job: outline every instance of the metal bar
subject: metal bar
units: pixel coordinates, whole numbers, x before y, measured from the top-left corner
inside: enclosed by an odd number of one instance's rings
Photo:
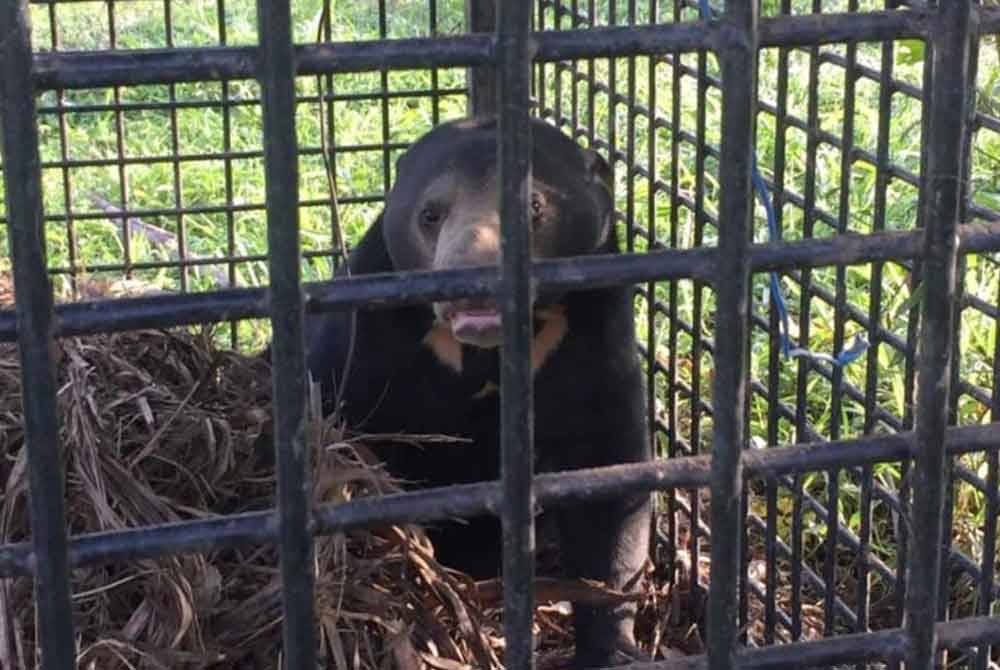
[[[148,296],[96,302],[57,305],[53,333],[58,337],[156,327],[156,328],[268,316],[265,288],[242,288],[193,294]],[[437,300],[487,296],[496,293],[497,275],[496,270],[477,268],[360,276],[305,284],[307,311],[316,312],[345,307],[381,308]],[[615,255],[539,261],[531,264],[538,289],[579,289],[622,284],[696,277],[707,281],[714,276],[716,251],[712,248],[672,249],[629,255]],[[920,252],[920,232],[890,232],[755,245],[749,251],[750,267],[755,272],[841,263],[845,264],[919,257]],[[1000,250],[1000,222],[988,224],[964,224],[959,231],[959,251],[969,253]],[[0,310],[0,341],[15,341],[16,321],[12,310]]]
[[[69,167],[65,166],[61,169],[62,177],[62,192],[64,207],[66,212],[65,225],[68,262],[70,269],[70,284],[72,299],[78,299],[77,266],[79,255],[75,223],[72,217],[72,183],[73,175]],[[56,103],[55,107],[59,131],[60,157],[65,164],[69,157],[69,144],[66,113],[67,107],[65,93],[59,90],[55,91]],[[50,48],[55,51],[59,49],[59,29],[56,17],[56,5],[49,5],[48,18],[49,30],[51,38]],[[36,107],[36,119],[41,120],[41,110]],[[0,213],[0,221],[4,221],[4,217]],[[45,163],[41,163],[44,172]]]
[[[496,37],[497,69],[498,164],[502,254],[499,292],[503,329],[501,352],[500,392],[503,564],[503,618],[505,641],[504,664],[507,669],[529,670],[533,668],[534,561],[535,547],[533,471],[533,387],[530,361],[532,326],[532,287],[528,201],[530,194],[532,140],[529,112],[531,64],[534,47],[530,35],[532,13],[530,0],[509,0],[498,4]]]
[[[788,99],[788,67],[790,48],[780,48],[778,54],[774,143],[774,184],[772,202],[778,239],[783,236],[783,196],[786,166],[786,122]],[[764,638],[765,644],[774,644],[778,610],[777,606],[778,572],[777,558],[778,536],[778,482],[768,481],[765,493],[767,519],[764,531],[765,540],[766,572],[764,606],[765,629]],[[773,409],[780,405],[780,373],[781,359],[780,318],[776,305],[772,302],[769,308],[768,335],[767,405]],[[772,446],[778,445],[780,413],[772,410],[767,413],[767,445]],[[791,13],[790,0],[782,0],[780,10],[783,16]]]
[[[750,221],[752,202],[750,179],[753,144],[757,51],[757,3],[740,0],[727,0],[724,14],[718,26],[716,45],[723,80],[721,157],[719,171],[721,190],[719,216],[721,223],[714,286],[717,301],[716,328],[727,336],[717,342],[712,396],[714,409],[712,443],[711,526],[714,539],[711,545],[711,579],[708,598],[708,660],[711,670],[727,670],[734,667],[733,653],[738,630],[737,591],[740,574],[740,546],[742,537],[741,500],[742,491],[741,452],[746,443],[745,408],[748,380],[748,302],[750,279]]]
[[[118,109],[125,111],[153,111],[175,109],[208,109],[221,108],[227,104],[231,107],[255,106],[260,104],[260,99],[254,96],[228,99],[182,99],[172,103],[161,100],[126,100],[117,105],[113,103],[81,102],[72,106],[73,113],[84,113],[114,111]],[[380,94],[375,92],[337,93],[328,91],[322,97],[323,102],[337,102],[376,99]],[[428,91],[417,89],[391,90],[389,97],[395,99],[422,98],[427,96]],[[39,116],[57,115],[61,107],[57,104],[38,106]],[[440,95],[467,95],[466,89],[457,87],[439,89]],[[317,103],[320,99],[320,95],[303,93],[296,98],[301,103]],[[220,38],[220,43],[225,44],[226,40]],[[223,30],[220,26],[220,35]]]
[[[697,54],[695,75],[697,86],[695,100],[695,189],[692,213],[694,230],[693,246],[698,249],[704,245],[705,230],[708,219],[705,207],[706,155],[708,151],[706,141],[707,51],[699,50]],[[691,333],[691,380],[692,390],[690,402],[690,443],[695,454],[703,450],[702,425],[702,404],[703,386],[707,380],[702,371],[704,340],[703,320],[705,283],[696,278],[693,284],[694,293],[692,301],[692,323],[695,327]],[[697,576],[701,551],[700,531],[702,512],[701,500],[697,491],[689,491],[692,550],[691,557],[693,574]],[[678,21],[682,15],[683,3],[678,2],[676,6]],[[678,53],[676,57],[679,62],[682,56]]]
[[[31,80],[30,8],[25,0],[3,0],[0,4],[0,120],[2,127],[5,196],[8,218],[9,249],[13,264],[18,349],[20,362],[25,441],[28,457],[29,493],[32,551],[30,556],[35,578],[37,635],[42,670],[70,670],[76,667],[65,528],[64,474],[61,461],[54,364],[52,358],[53,296],[46,268],[38,129]]]
[[[932,36],[933,64],[932,73],[924,205],[925,239],[922,279],[923,288],[920,351],[915,413],[916,446],[913,479],[915,496],[912,507],[913,539],[909,548],[905,627],[910,640],[907,658],[907,668],[929,670],[935,667],[935,624],[940,580],[942,531],[946,478],[949,471],[942,446],[947,424],[951,380],[950,369],[953,344],[958,247],[956,232],[960,198],[967,95],[971,10],[971,0],[956,0],[941,4]]]
[[[431,120],[432,126],[437,126],[440,122],[440,110],[441,92],[439,80],[439,71],[436,67],[431,70],[431,81],[430,85],[432,105]],[[429,0],[428,5],[428,26],[431,37],[439,37],[437,0]],[[464,95],[468,95],[467,89]]]
[[[886,41],[881,46],[881,56],[879,100],[879,114],[876,155],[876,176],[872,228],[876,233],[885,230],[888,197],[889,175],[886,168],[889,163],[889,144],[892,116],[892,100],[893,90],[888,82],[893,81],[894,58],[892,41]],[[868,314],[868,340],[871,345],[866,357],[866,372],[864,433],[869,435],[875,430],[877,423],[877,402],[879,371],[879,349],[882,339],[876,336],[882,313],[882,290],[883,262],[876,262],[871,269],[871,297]],[[860,486],[861,521],[860,534],[861,547],[855,564],[857,572],[857,632],[868,631],[870,603],[869,567],[871,530],[873,474],[871,467],[865,466],[862,471]],[[893,0],[885,0],[886,6]]]
[[[787,644],[746,650],[737,655],[740,667],[747,670],[802,670],[820,667],[836,667],[841,664],[857,662],[893,661],[901,658],[908,648],[905,632],[897,628],[871,633],[846,635],[813,641]],[[978,642],[989,643],[1000,639],[1000,620],[994,617],[975,617],[936,625],[936,630],[941,648],[961,647]],[[692,656],[668,661],[621,666],[621,670],[702,670],[709,667],[706,656]]]
[[[839,235],[847,234],[849,229],[852,176],[852,155],[854,139],[856,62],[857,42],[850,39],[845,46],[846,54],[846,65],[844,69],[843,114],[842,120],[839,195],[836,228]],[[824,632],[828,637],[835,633],[836,617],[834,602],[835,588],[838,564],[837,538],[840,525],[840,514],[836,511],[827,516],[827,541],[824,570],[824,580],[829,587],[826,591],[824,603]],[[835,302],[834,306],[833,351],[843,350],[845,322],[846,290],[846,267],[838,264],[835,268]],[[833,365],[831,380],[830,439],[840,439],[844,394],[843,367]],[[840,469],[834,469],[827,472],[827,507],[831,510],[840,510]],[[857,12],[857,0],[848,0],[848,11]]]
[[[669,201],[668,248],[677,250],[680,245],[680,185],[681,161],[679,135],[681,128],[681,74],[676,65],[681,59],[681,54],[675,51],[672,62],[668,62],[671,75],[670,93],[671,107],[670,116],[676,122],[667,128],[670,133]],[[668,407],[668,459],[678,458],[681,423],[681,407],[678,390],[678,341],[679,337],[678,308],[680,286],[678,281],[668,281],[668,333],[667,348],[669,352],[669,368],[667,372]],[[686,577],[691,584],[698,584],[697,577],[699,572],[700,558],[697,524],[692,520],[688,537],[688,553],[691,559]],[[672,547],[678,547],[678,531],[675,510],[678,505],[678,495],[671,490],[668,500],[668,521]],[[674,0],[672,17],[674,21],[680,21],[680,5]],[[691,500],[694,505],[698,496],[691,496]],[[651,356],[647,359],[655,363],[656,358]],[[675,556],[670,556],[673,565]]]
[[[230,82],[223,80],[220,87],[221,98],[223,154],[231,154],[233,145],[232,118],[233,101],[230,95]],[[225,212],[226,232],[226,254],[232,258],[237,255],[236,217],[233,210]],[[225,197],[226,204],[232,204],[234,200],[234,184],[233,161],[227,157],[223,162]],[[225,45],[228,39],[225,0],[216,0],[216,12],[219,44]],[[237,262],[231,260],[226,264],[229,287],[238,286]],[[230,347],[235,351],[239,349],[238,331],[239,325],[238,321],[229,321]]]
[[[171,82],[168,86],[168,111],[170,130],[170,162],[172,166],[174,206],[178,211],[175,218],[177,254],[178,260],[182,262],[188,258],[187,226],[183,204],[183,185],[180,159],[180,137],[178,119],[178,111],[176,107],[177,97],[177,85]],[[164,0],[164,27],[167,49],[174,49],[172,0]],[[186,292],[189,288],[189,267],[182,264],[179,268],[180,278],[179,284],[181,292]],[[127,223],[123,220],[123,226]]]
[[[802,198],[803,220],[802,236],[807,239],[813,238],[817,214],[815,208],[816,194],[816,169],[818,149],[818,138],[814,130],[818,125],[818,101],[819,49],[813,45],[809,50],[806,121],[807,141],[805,175]],[[802,492],[803,485],[799,477],[795,479],[793,491],[794,496],[792,525],[791,596],[792,640],[799,640],[802,630],[802,571],[804,559],[802,544],[803,521]],[[807,425],[808,376],[811,368],[806,359],[800,357],[796,373],[795,429],[797,441],[805,440]],[[799,282],[800,289],[799,312],[799,346],[809,347],[811,324],[811,273],[809,268],[803,268]],[[823,9],[819,0],[813,0],[811,7],[813,12],[817,14]]]
[[[258,0],[257,7],[260,64],[259,80],[262,89],[270,285],[267,302],[273,333],[271,345],[275,451],[277,466],[277,515],[283,612],[283,656],[286,669],[316,668],[313,589],[314,581],[309,450],[305,440],[306,381],[303,295],[301,281],[298,197],[298,163],[295,118],[295,56],[292,43],[290,0]]]
[[[127,85],[253,78],[259,54],[255,47],[205,47],[173,50],[158,49],[105,52],[35,53],[35,83],[38,90],[88,88],[118,84]],[[473,67],[490,65],[494,59],[495,42],[492,35],[482,33],[454,37],[356,41],[296,46],[297,75],[369,71],[381,69],[420,69],[432,67]],[[601,28],[542,32],[533,36],[537,43],[534,59],[547,62],[592,57],[609,57],[711,48],[712,30],[701,22],[683,22],[649,26]],[[760,43],[762,47],[820,45],[852,38],[860,42],[923,37],[926,31],[928,12],[916,10],[853,14],[801,15],[763,19],[760,24]]]
[[[272,510],[118,531],[82,534],[70,539],[69,564],[74,567],[197,551],[241,544],[269,542],[277,539],[277,526]],[[366,498],[318,507],[311,532],[324,535],[376,524],[417,523],[481,514],[500,515],[502,495],[501,482],[485,482]],[[542,505],[558,505],[616,496],[626,489],[638,492],[705,487],[710,483],[709,457],[705,455],[538,475],[533,478],[537,501]],[[819,470],[835,465],[847,467],[898,461],[912,455],[916,438],[913,432],[833,442],[821,441],[760,450],[745,450],[740,454],[742,475],[747,479],[764,479]],[[1000,423],[966,427],[951,427],[946,431],[944,444],[949,457],[970,453],[1000,453]],[[0,545],[0,577],[32,574],[35,563],[29,543]]]
[[[986,501],[986,511],[984,524],[981,560],[981,579],[979,585],[979,599],[977,605],[977,614],[987,616],[991,614],[997,595],[993,585],[995,577],[995,557],[997,553],[997,537],[1000,520],[1000,452],[991,452],[986,455],[987,474]],[[994,322],[993,377],[993,391],[991,401],[991,418],[995,421],[1000,421],[1000,318]],[[991,651],[989,645],[982,645],[979,650],[974,666],[976,670],[988,670]],[[1000,305],[1000,280],[998,282],[997,304]]]
[[[125,119],[121,105],[122,101],[122,92],[120,87],[116,85],[113,89],[115,136],[115,156],[112,163],[117,167],[117,181],[119,192],[118,210],[124,211],[128,209],[129,187],[129,174],[125,166]],[[118,221],[121,230],[119,234],[122,242],[122,250],[123,274],[128,278],[133,277],[132,231],[126,220],[123,218]],[[114,2],[108,2],[106,7],[109,35],[109,46],[111,50],[117,49],[117,27],[115,7]]]
[[[468,87],[468,104],[469,112],[473,115],[485,115],[497,113],[497,85],[495,69],[488,65],[481,65],[470,69],[467,75]],[[474,33],[493,33],[496,28],[496,0],[465,0],[466,12],[466,25],[469,32]]]

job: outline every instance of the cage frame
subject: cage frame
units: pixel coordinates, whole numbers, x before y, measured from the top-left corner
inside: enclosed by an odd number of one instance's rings
[[[491,20],[479,14],[478,32],[460,37],[293,45],[289,0],[258,0],[258,47],[189,48],[109,53],[33,53],[26,0],[0,1],[0,105],[16,307],[0,313],[0,341],[17,341],[21,358],[30,475],[32,542],[0,547],[0,576],[32,576],[36,585],[42,668],[75,668],[68,571],[71,566],[187,552],[246,542],[276,542],[280,548],[284,605],[283,641],[288,667],[315,665],[311,571],[295,569],[309,561],[313,536],[380,522],[421,522],[488,511],[503,518],[507,667],[533,668],[531,622],[533,608],[532,505],[591,499],[620,491],[710,487],[713,496],[707,656],[653,663],[642,667],[778,668],[878,660],[931,670],[936,648],[1000,643],[1000,620],[987,616],[937,623],[947,455],[1000,450],[1000,423],[960,428],[947,426],[956,295],[956,265],[963,254],[1000,250],[1000,223],[958,226],[967,116],[970,42],[977,34],[1000,33],[1000,7],[978,6],[970,0],[951,0],[902,12],[758,18],[756,3],[727,0],[720,18],[675,24],[532,33],[530,0],[499,3],[495,33],[482,28]],[[112,85],[237,79],[255,78],[262,84],[270,287],[54,306],[44,255],[37,108],[31,92]],[[251,318],[270,317],[273,328],[275,440],[279,482],[276,510],[66,538],[62,496],[38,495],[61,479],[51,341],[58,337]],[[504,255],[500,270],[455,270],[350,278],[304,286],[300,278],[293,81],[296,75],[441,66],[497,68],[494,102],[488,73],[480,79],[473,104],[500,110],[499,137]],[[525,233],[526,194],[517,182],[531,169],[528,94],[532,62],[701,50],[713,51],[721,61],[723,105],[720,229],[718,247],[531,263]],[[501,481],[405,493],[309,510],[302,436],[305,401],[303,315],[346,306],[382,308],[425,301],[489,295],[501,298],[507,357],[501,389],[504,476]],[[750,244],[750,167],[758,48],[902,38],[924,39],[933,50],[926,174],[921,180],[923,229],[762,244]],[[564,289],[695,278],[716,287],[718,323],[737,335],[715,345],[713,453],[650,463],[535,476],[532,469],[530,342],[526,324],[532,286]],[[904,258],[919,261],[928,293],[922,307],[915,427],[893,435],[798,445],[760,452],[744,449],[749,282],[751,273]],[[914,461],[914,509],[904,627],[736,652],[742,485],[746,479],[904,459]]]

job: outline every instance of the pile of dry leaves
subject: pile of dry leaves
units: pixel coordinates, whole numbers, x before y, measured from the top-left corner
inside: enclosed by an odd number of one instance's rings
[[[141,331],[58,340],[56,348],[67,519],[72,534],[118,529],[269,508],[274,505],[274,461],[270,437],[270,370],[264,360],[216,348],[208,332]],[[281,614],[277,550],[269,545],[78,568],[71,573],[80,668],[273,668],[280,654]],[[498,668],[503,649],[499,585],[474,582],[435,563],[433,549],[418,528],[391,527],[316,538],[316,614],[324,668]],[[26,464],[17,347],[0,343],[0,542],[19,542],[29,537]],[[328,421],[311,431],[316,504],[326,504],[395,491],[399,488],[371,458],[362,438],[345,439],[339,427]],[[565,601],[572,592],[595,598],[617,597],[597,587],[541,580],[536,621],[540,668],[563,667],[572,650],[571,621]],[[30,668],[35,654],[31,579],[0,580],[0,669]],[[698,650],[697,636],[684,617],[669,614],[670,588],[651,573],[642,593],[641,635],[645,648]]]

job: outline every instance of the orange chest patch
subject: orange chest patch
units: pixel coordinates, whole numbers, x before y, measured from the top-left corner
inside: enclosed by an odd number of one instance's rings
[[[563,306],[555,306],[538,312],[537,316],[542,323],[542,327],[532,342],[531,358],[532,372],[536,373],[557,349],[568,331],[568,321]],[[463,355],[462,346],[453,336],[446,324],[436,323],[423,339],[423,343],[440,362],[455,372],[460,374],[463,369]]]

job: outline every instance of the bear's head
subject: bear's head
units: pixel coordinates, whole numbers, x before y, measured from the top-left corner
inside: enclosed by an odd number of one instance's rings
[[[441,124],[417,141],[397,161],[395,182],[388,196],[383,215],[383,234],[395,270],[425,270],[498,265],[500,257],[499,177],[497,167],[497,124],[494,118],[475,118]],[[585,149],[548,123],[532,120],[533,141],[530,212],[532,257],[537,259],[573,256],[613,250],[611,172],[605,160],[592,150]],[[485,299],[434,303],[435,316],[459,342],[486,348],[496,347],[501,339],[500,317],[496,304]]]

